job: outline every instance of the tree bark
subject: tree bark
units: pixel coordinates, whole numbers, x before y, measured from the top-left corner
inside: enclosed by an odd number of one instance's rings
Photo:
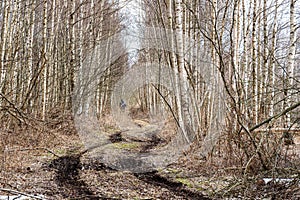
[[[176,41],[177,52],[178,78],[179,83],[178,88],[179,86],[180,101],[178,104],[178,111],[179,109],[182,116],[180,117],[179,115],[179,123],[184,136],[187,142],[191,142],[190,141],[187,131],[187,127],[190,127],[189,115],[188,100],[187,94],[188,90],[187,85],[187,73],[185,69],[184,56],[184,48],[183,21],[183,15],[182,0],[175,0],[175,19]]]
[[[289,45],[288,62],[286,72],[287,81],[286,96],[285,98],[287,99],[286,108],[290,107],[293,100],[292,95],[295,90],[293,89],[294,87],[294,70],[295,64],[296,44],[296,35],[295,30],[296,32],[295,15],[295,4],[296,0],[290,0],[290,34]],[[290,113],[287,113],[286,120],[286,127],[290,127],[291,123],[291,117]]]

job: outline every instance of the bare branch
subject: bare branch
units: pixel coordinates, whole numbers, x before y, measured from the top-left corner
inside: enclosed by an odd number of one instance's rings
[[[26,193],[11,189],[4,188],[0,188],[0,192],[1,191],[13,194],[21,195],[35,199],[45,200],[46,198],[33,195],[28,194]]]

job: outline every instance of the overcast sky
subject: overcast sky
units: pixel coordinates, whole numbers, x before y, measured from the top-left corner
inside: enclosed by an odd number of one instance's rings
[[[140,32],[142,20],[143,17],[141,17],[143,10],[142,12],[141,5],[141,0],[131,0],[126,5],[121,11],[122,17],[123,15],[125,19],[123,21],[124,27],[125,25],[125,29],[123,32],[124,38],[123,36],[123,41],[129,53],[130,53],[129,58],[129,62],[131,66],[137,61],[137,57],[140,44],[139,38],[138,35]],[[121,0],[125,2],[127,0]]]

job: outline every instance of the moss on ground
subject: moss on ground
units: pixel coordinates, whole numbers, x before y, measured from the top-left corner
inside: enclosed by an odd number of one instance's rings
[[[113,143],[113,146],[119,149],[128,149],[128,150],[132,149],[136,149],[140,147],[140,145],[138,143],[134,142],[132,143]]]
[[[193,186],[193,185],[190,180],[189,180],[185,178],[176,178],[177,181],[185,185],[190,188],[194,187]]]

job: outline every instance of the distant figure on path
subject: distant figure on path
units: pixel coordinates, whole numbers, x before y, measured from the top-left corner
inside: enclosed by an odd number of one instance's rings
[[[122,99],[121,100],[120,105],[120,109],[123,111],[125,111],[126,105],[125,101]]]

